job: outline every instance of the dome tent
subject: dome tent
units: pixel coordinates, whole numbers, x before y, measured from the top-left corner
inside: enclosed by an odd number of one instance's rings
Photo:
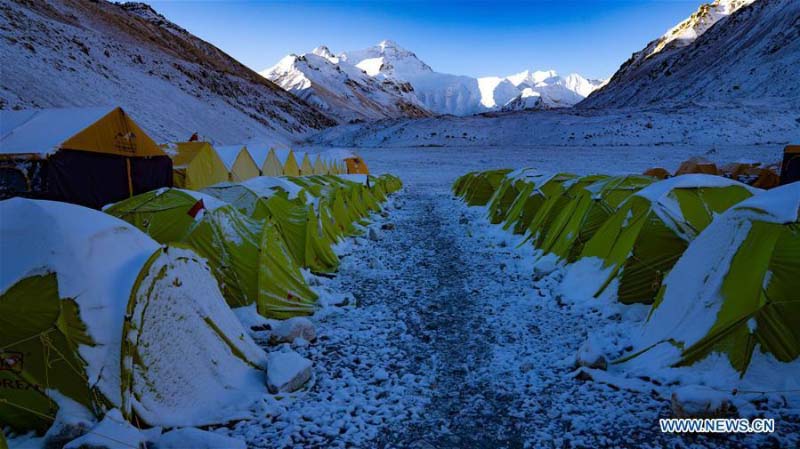
[[[120,220],[97,211],[68,204],[17,198],[0,202],[0,216],[15,216],[14,220],[0,220],[0,256],[7,261],[0,275],[0,350],[8,369],[0,370],[0,379],[22,388],[0,390],[0,421],[19,431],[46,430],[63,400],[71,400],[98,414],[114,406],[152,426],[190,426],[220,423],[240,416],[256,393],[264,391],[262,367],[266,358],[228,308],[204,262],[192,252],[178,246],[162,248],[142,232]]]
[[[580,258],[598,258],[603,271],[608,273],[605,281],[598,288],[594,296],[599,296],[615,279],[619,279],[618,298],[623,303],[651,303],[659,289],[664,276],[683,253],[690,241],[712,221],[713,217],[759,191],[736,181],[713,175],[694,174],[674,177],[651,184],[626,199],[586,244]]]
[[[211,270],[219,282],[223,295],[231,307],[240,307],[254,304],[261,315],[272,318],[285,318],[313,313],[317,296],[307,285],[299,269],[292,259],[283,238],[272,222],[248,217],[232,206],[206,194],[176,189],[162,189],[134,197],[108,207],[105,211],[134,225],[160,243],[179,242],[188,245],[208,260]]]
[[[522,190],[530,184],[523,174],[526,169],[511,172],[504,177],[488,204],[488,214],[491,224],[497,224],[507,219],[512,206]]]
[[[589,185],[608,178],[604,175],[592,175],[580,177],[574,177],[568,174],[560,174],[554,179],[547,181],[538,189],[534,190],[534,198],[538,198],[537,193],[550,192],[541,196],[543,201],[528,226],[529,230],[529,238],[536,248],[544,248],[547,236],[557,234],[559,226],[563,224],[558,218],[564,218],[558,214],[567,208],[581,189]],[[554,224],[557,229],[552,229]],[[558,176],[565,180],[559,180]]]
[[[282,176],[300,176],[300,162],[298,162],[294,153],[291,149],[270,149],[274,154],[280,163],[282,168]]]
[[[259,177],[237,184],[222,184],[205,189],[204,192],[228,202],[252,218],[271,221],[279,230],[292,256],[297,264],[318,273],[332,273],[338,269],[339,261],[332,248],[333,244],[323,233],[317,215],[312,207],[306,204],[309,194],[299,186],[285,179],[264,177]]]
[[[500,169],[476,173],[472,173],[465,175],[463,180],[457,180],[454,189],[456,194],[463,197],[468,205],[473,206],[477,205],[484,206],[491,200],[495,192],[503,181],[506,175],[511,172],[511,169]]]
[[[518,234],[523,234],[528,233],[528,239],[536,237],[537,229],[541,230],[540,226],[554,204],[553,200],[558,197],[563,193],[570,183],[576,179],[576,175],[565,173],[559,173],[554,175],[544,176],[537,180],[536,184],[520,193],[519,202],[514,206],[520,208],[517,221],[514,225],[514,232]]]
[[[549,230],[541,240],[539,247],[546,253],[553,253],[569,262],[575,261],[579,256],[586,242],[592,237],[623,201],[636,192],[653,183],[655,179],[648,176],[625,175],[604,178],[586,184],[585,178],[568,189],[562,196],[566,203],[554,208],[554,216]]]
[[[787,371],[795,381],[800,353],[800,271],[800,183],[794,183],[756,195],[734,206],[719,217],[693,241],[667,277],[636,344],[638,358],[644,351],[667,352],[665,363],[674,366],[690,365],[706,358],[713,353],[721,353],[730,365],[743,377],[755,359],[760,364],[770,364],[770,371],[780,373],[782,364],[793,362],[795,367]],[[783,379],[787,385],[795,382]]]

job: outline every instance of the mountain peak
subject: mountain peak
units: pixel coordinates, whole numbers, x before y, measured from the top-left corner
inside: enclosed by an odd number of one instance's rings
[[[338,58],[333,54],[327,46],[322,45],[315,48],[312,52],[312,54],[322,57],[329,60],[333,62],[338,62]]]
[[[391,40],[383,40],[377,45],[383,50],[384,50],[388,48],[401,49],[397,43],[395,41]]]

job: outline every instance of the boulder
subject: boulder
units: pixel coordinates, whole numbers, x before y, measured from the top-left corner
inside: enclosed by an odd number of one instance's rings
[[[312,362],[293,351],[286,352],[274,352],[269,354],[267,365],[267,381],[269,390],[273,393],[286,393],[295,391],[299,389],[310,379],[311,375]]]
[[[602,346],[593,338],[588,338],[581,346],[576,354],[575,363],[575,367],[584,367],[592,369],[607,370],[608,363],[600,348]]]
[[[156,428],[145,430],[138,429],[126,421],[118,409],[111,409],[103,419],[86,434],[66,444],[63,449],[124,449],[146,447],[148,443],[157,439],[161,432],[161,428]]]
[[[381,226],[382,231],[383,230],[393,230],[395,229],[395,225],[392,223],[386,223]]]
[[[732,403],[732,398],[729,394],[715,390],[705,386],[695,385],[690,385],[678,388],[671,394],[671,409],[674,417],[679,418],[717,418],[730,417],[736,414],[736,410]]]
[[[270,336],[270,344],[291,343],[297,338],[301,338],[309,342],[313,342],[316,338],[316,331],[313,323],[308,318],[300,317],[294,317],[286,320],[274,322]]]

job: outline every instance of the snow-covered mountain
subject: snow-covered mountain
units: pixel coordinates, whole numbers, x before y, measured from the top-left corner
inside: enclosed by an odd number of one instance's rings
[[[368,100],[377,99],[378,107],[371,106],[366,108],[369,113],[357,118],[372,119],[376,118],[421,115],[417,109],[405,105],[418,106],[434,114],[444,114],[461,116],[509,108],[516,109],[569,107],[580,101],[602,82],[588,80],[575,73],[563,78],[553,71],[537,72],[528,71],[506,77],[489,77],[477,78],[436,72],[412,52],[387,39],[367,49],[345,52],[335,57],[327,48],[321,47],[311,54],[287,56],[274,67],[260,73],[288,90],[321,107],[329,114],[348,120],[356,113],[365,109],[363,95],[353,94],[354,89],[362,94],[366,89],[370,94]],[[401,104],[405,107],[386,110],[387,105]]]
[[[186,139],[195,131],[223,144],[267,138],[275,141],[289,141],[306,132],[334,125],[333,121],[306,103],[250,70],[220,50],[169,21],[145,4],[76,0],[0,1],[0,24],[3,40],[0,50],[2,77],[0,84],[0,109],[121,105],[159,141]]]
[[[695,103],[700,105],[760,103],[764,104],[800,106],[800,73],[796,70],[800,61],[800,3],[796,0],[716,0],[700,7],[695,13],[635,54],[621,66],[605,87],[597,91],[581,103],[580,107],[609,107],[646,106]]]
[[[260,74],[342,122],[402,117],[420,117],[430,115],[413,93],[413,89],[408,83],[396,82],[390,79],[381,79],[370,76],[362,69],[342,61],[325,46],[321,46],[306,54],[286,56],[274,66],[259,73]]]

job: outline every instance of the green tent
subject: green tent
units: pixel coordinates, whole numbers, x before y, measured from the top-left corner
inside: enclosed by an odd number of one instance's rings
[[[270,318],[282,318],[313,313],[317,296],[308,286],[293,260],[281,235],[272,221],[247,217],[232,206],[208,195],[179,189],[161,189],[136,196],[108,207],[105,212],[131,223],[160,243],[181,242],[191,247],[208,260],[211,269],[218,281],[224,296],[231,308],[256,304],[259,313]]]
[[[493,170],[472,174],[465,175],[466,179],[462,181],[456,180],[456,194],[463,191],[463,196],[466,202],[469,206],[484,205],[488,203],[507,174],[512,171],[509,169],[501,169],[497,170]]]
[[[0,214],[15,220],[0,220],[0,258],[6,262],[0,275],[0,383],[10,388],[0,388],[0,422],[19,432],[44,432],[67,400],[70,408],[81,406],[97,416],[112,407],[122,409],[127,418],[137,417],[140,423],[156,426],[194,426],[228,422],[232,412],[264,389],[262,367],[267,359],[229,309],[203,260],[189,250],[177,246],[163,247],[133,226],[101,212],[69,204],[16,198],[0,202]]]
[[[488,204],[488,216],[491,223],[496,224],[503,222],[507,220],[511,208],[520,193],[529,183],[524,174],[524,170],[518,170],[508,174],[501,182]]]
[[[528,239],[536,238],[538,234],[543,232],[546,220],[557,198],[561,196],[568,186],[577,176],[565,172],[545,177],[532,187],[523,188],[518,196],[519,201],[515,200],[513,207],[514,211],[508,215],[518,216],[514,225],[514,232],[520,234],[528,233]]]
[[[626,175],[610,177],[584,177],[567,189],[559,199],[559,204],[555,205],[551,214],[555,214],[552,219],[550,228],[539,241],[538,247],[546,253],[552,253],[569,262],[574,262],[579,256],[587,242],[616,210],[622,202],[631,195],[654,182],[655,178],[639,175]]]
[[[581,257],[586,258],[594,257],[602,260],[602,269],[609,273],[594,295],[599,296],[615,278],[619,280],[617,299],[624,303],[652,303],[664,277],[684,251],[691,240],[710,223],[713,217],[750,196],[758,190],[732,180],[712,175],[693,174],[683,175],[653,183],[626,199],[584,246]]]
[[[305,190],[283,178],[257,177],[239,184],[221,184],[204,189],[204,192],[229,203],[244,213],[255,219],[269,221],[275,224],[283,237],[289,252],[299,266],[307,268],[317,273],[332,273],[338,269],[339,261],[332,248],[334,242],[329,240],[323,231],[318,217],[313,207],[307,205],[309,194]]]
[[[558,228],[563,224],[559,219],[559,213],[568,207],[579,191],[589,185],[608,178],[604,175],[592,175],[581,177],[574,177],[570,174],[559,174],[542,184],[534,193],[534,202],[538,199],[541,203],[529,224],[529,238],[535,247],[543,249],[548,235],[558,233]]]
[[[637,346],[648,349],[661,344],[676,347],[681,351],[669,362],[676,366],[693,364],[713,353],[724,353],[730,364],[744,376],[753,359],[768,354],[780,362],[797,362],[800,351],[800,227],[800,183],[792,183],[757,195],[736,205],[720,216],[692,242],[666,279]],[[795,378],[798,371],[788,370]]]

